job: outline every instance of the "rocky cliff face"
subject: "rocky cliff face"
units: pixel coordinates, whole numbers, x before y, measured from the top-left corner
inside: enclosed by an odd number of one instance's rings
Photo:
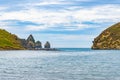
[[[108,28],[102,32],[99,36],[94,39],[92,49],[120,49],[120,22]]]

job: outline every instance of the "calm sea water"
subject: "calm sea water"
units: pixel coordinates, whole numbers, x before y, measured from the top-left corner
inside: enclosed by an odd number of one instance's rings
[[[71,48],[69,49],[65,48],[61,48],[60,51],[0,51],[0,80],[120,80],[120,51],[118,50],[94,50],[83,48],[85,49],[75,49]]]

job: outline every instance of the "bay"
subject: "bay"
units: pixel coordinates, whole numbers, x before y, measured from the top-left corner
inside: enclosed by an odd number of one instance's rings
[[[31,50],[13,51],[0,51],[0,80],[120,80],[120,51],[118,50],[92,50],[88,48],[59,48],[59,51],[42,51],[36,50],[38,51]]]

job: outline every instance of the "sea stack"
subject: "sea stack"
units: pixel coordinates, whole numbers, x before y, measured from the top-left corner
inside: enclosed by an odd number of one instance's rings
[[[35,41],[33,36],[31,34],[27,39],[27,48],[29,49],[33,49],[35,46]]]
[[[35,44],[35,49],[41,49],[42,47],[42,43],[39,41],[38,40]]]
[[[42,43],[39,41],[35,41],[34,37],[31,35],[33,34],[29,35],[30,36],[26,39],[21,39],[20,38],[21,44],[25,49],[30,50],[53,50],[55,49],[51,49],[51,47],[50,42],[47,41],[44,46],[44,48],[42,48]]]
[[[120,49],[120,22],[118,23],[113,25],[102,32],[99,36],[94,39],[92,49]]]
[[[47,41],[44,46],[44,48],[51,48],[50,43]]]

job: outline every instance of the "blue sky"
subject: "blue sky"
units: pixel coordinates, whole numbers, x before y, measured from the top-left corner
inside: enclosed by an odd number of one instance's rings
[[[101,32],[102,31],[111,25],[116,23],[119,22],[120,18],[120,1],[118,0],[0,0],[0,28],[5,29],[12,33],[17,35],[21,38],[27,38],[29,34],[33,34],[36,40],[40,40],[43,44],[47,41],[50,41],[53,47],[89,47],[89,49],[92,45],[92,42],[94,38],[100,34]]]

